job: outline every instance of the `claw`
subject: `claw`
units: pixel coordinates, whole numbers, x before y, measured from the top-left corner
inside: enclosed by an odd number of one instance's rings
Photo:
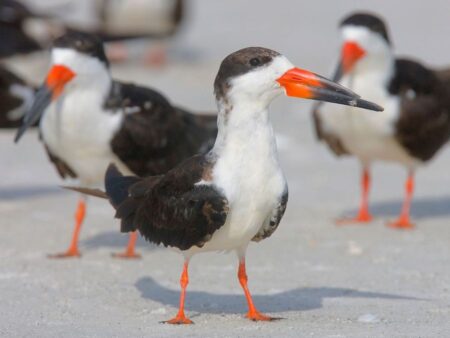
[[[133,251],[132,252],[124,251],[126,252],[118,253],[113,253],[111,254],[113,258],[122,259],[141,259],[142,257],[141,255]]]
[[[165,321],[163,321],[163,323],[175,325],[179,325],[194,324],[194,322],[192,321],[184,315],[177,315],[177,316],[169,320]]]
[[[411,230],[415,228],[415,224],[411,223],[408,218],[406,219],[401,218],[396,221],[392,222],[388,222],[387,225],[388,227],[396,229]]]
[[[373,218],[371,214],[369,213],[360,213],[359,215],[353,218],[345,218],[336,220],[336,225],[341,226],[341,225],[358,224],[364,224],[369,223],[373,221]]]
[[[52,254],[47,255],[48,258],[56,259],[69,258],[77,258],[81,257],[81,253],[77,250],[79,249],[70,249],[65,252],[62,253]]]
[[[253,321],[272,321],[279,320],[282,318],[272,317],[268,316],[263,314],[258,311],[252,311],[254,312],[249,311],[246,315],[245,317]]]

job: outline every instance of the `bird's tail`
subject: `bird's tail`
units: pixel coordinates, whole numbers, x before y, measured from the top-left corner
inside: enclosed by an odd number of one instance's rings
[[[75,191],[83,194],[101,198],[108,199],[108,195],[103,191],[99,189],[93,189],[81,187],[66,186],[62,186],[62,188],[69,190]]]
[[[123,176],[114,164],[110,164],[106,172],[105,179],[105,184],[106,194],[112,206],[116,209],[116,213],[115,217],[121,219],[121,232],[131,232],[136,230],[137,228],[134,222],[134,215],[139,204],[138,200],[132,197],[129,192],[130,187],[141,180],[140,178],[132,176]]]
[[[64,186],[63,188],[79,192],[84,194],[101,198],[108,199],[116,211],[115,217],[121,219],[121,232],[131,232],[136,230],[136,226],[134,224],[134,214],[139,204],[137,200],[130,196],[129,191],[130,187],[141,180],[140,178],[132,176],[123,176],[114,164],[110,164],[105,175],[105,182],[104,182],[106,191],[81,187]]]

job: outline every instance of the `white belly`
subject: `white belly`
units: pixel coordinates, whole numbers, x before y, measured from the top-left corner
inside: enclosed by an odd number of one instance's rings
[[[87,91],[80,90],[51,104],[44,114],[40,124],[43,140],[53,154],[68,164],[78,175],[81,182],[88,185],[97,185],[103,182],[105,171],[110,162],[119,163],[118,158],[111,152],[110,143],[115,131],[119,128],[122,118],[120,113],[111,114],[100,111],[101,104],[96,96]],[[119,166],[123,168],[123,164]]]
[[[412,158],[398,142],[394,137],[394,129],[399,113],[399,99],[391,95],[381,86],[372,86],[370,81],[355,81],[350,87],[365,99],[375,102],[383,107],[385,111],[379,112],[369,111],[363,109],[325,103],[320,107],[320,116],[323,128],[327,131],[338,137],[349,152],[356,156],[363,162],[368,163],[375,160],[392,161],[399,162],[407,166],[414,166],[419,163],[416,159]],[[341,83],[345,86],[350,86],[349,80],[345,78]]]
[[[213,176],[213,184],[222,189],[229,203],[230,210],[225,224],[213,234],[212,238],[201,248],[194,247],[187,251],[191,253],[202,251],[218,251],[244,248],[259,231],[277,206],[286,187],[286,181],[279,165],[276,150],[276,145],[263,140],[269,136],[264,132],[260,133],[255,129],[251,135],[253,143],[244,145],[244,142],[228,140],[228,147],[221,156],[214,169]]]

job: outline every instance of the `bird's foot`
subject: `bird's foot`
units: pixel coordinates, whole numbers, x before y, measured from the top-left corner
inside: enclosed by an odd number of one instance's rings
[[[166,48],[163,46],[157,46],[147,52],[144,58],[144,63],[149,66],[155,68],[161,68],[165,66],[168,62],[167,53]]]
[[[69,258],[77,258],[81,257],[81,253],[79,252],[77,248],[71,248],[66,251],[66,252],[54,254],[50,254],[49,253],[48,258],[56,259]]]
[[[114,258],[123,259],[140,259],[141,257],[141,255],[133,250],[126,250],[125,252],[117,253],[112,253],[112,257]]]
[[[388,227],[396,229],[410,230],[415,228],[415,224],[411,223],[408,217],[400,217],[397,221],[389,222],[387,224]]]
[[[128,51],[126,47],[123,43],[113,43],[109,45],[108,45],[106,49],[106,53],[109,61],[113,63],[119,63],[124,62],[128,59],[129,55]]]
[[[373,216],[368,212],[362,212],[364,213],[359,213],[356,217],[352,218],[344,218],[336,220],[336,225],[341,225],[360,224],[366,224],[372,222],[373,218]]]
[[[263,314],[256,310],[252,311],[249,311],[246,315],[245,317],[253,321],[272,321],[281,319],[282,318],[271,317]]]
[[[177,325],[194,324],[194,322],[192,321],[183,314],[182,315],[178,314],[177,316],[169,320],[161,322],[163,323]]]

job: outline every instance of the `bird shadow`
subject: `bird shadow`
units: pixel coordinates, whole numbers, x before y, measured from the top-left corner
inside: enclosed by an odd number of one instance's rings
[[[64,192],[61,188],[53,185],[36,185],[34,186],[20,186],[0,187],[0,200],[7,201],[23,199],[29,199],[38,196],[53,195],[60,194]]]
[[[411,212],[412,217],[417,219],[430,218],[434,218],[450,216],[450,196],[441,196],[439,197],[422,197],[416,198],[412,201]],[[389,200],[387,201],[371,203],[370,208],[371,212],[376,216],[385,216],[394,217],[400,214],[403,202],[400,200]],[[343,212],[344,215],[352,215],[357,213],[358,209],[351,209]]]
[[[360,291],[346,288],[318,287],[303,287],[271,294],[257,295],[253,295],[253,300],[260,310],[274,313],[292,311],[306,311],[321,308],[323,305],[323,300],[327,298],[365,298],[380,299],[403,300],[425,300],[417,298],[384,293]],[[199,312],[217,314],[243,312],[246,310],[245,296],[236,294],[216,294],[200,291],[187,291],[187,298],[186,309]],[[141,297],[167,305],[177,307],[179,303],[179,291],[169,289],[159,284],[150,277],[142,277],[135,284],[136,288],[140,291]]]
[[[120,233],[119,231],[107,231],[95,235],[89,238],[82,240],[81,243],[85,248],[89,249],[102,247],[119,248],[124,247],[127,243],[129,238],[127,234]],[[136,242],[136,248],[153,250],[157,248],[157,246],[151,243],[146,242],[140,235]]]

